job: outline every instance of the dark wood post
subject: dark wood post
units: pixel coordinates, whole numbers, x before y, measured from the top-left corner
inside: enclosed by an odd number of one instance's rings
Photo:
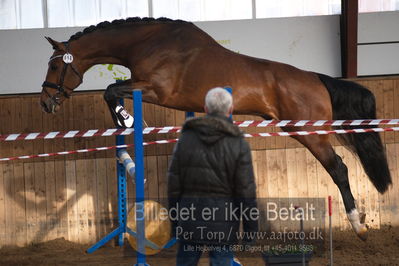
[[[358,0],[341,0],[341,54],[342,76],[345,78],[357,78],[357,56],[358,34]]]

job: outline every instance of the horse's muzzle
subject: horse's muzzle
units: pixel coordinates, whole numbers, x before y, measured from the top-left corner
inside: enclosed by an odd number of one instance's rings
[[[53,113],[53,114],[57,112],[59,108],[59,105],[55,103],[49,98],[48,97],[45,101],[41,100],[40,102],[41,108],[42,106],[42,111],[48,113]]]
[[[42,108],[42,111],[48,113],[50,112],[46,104],[42,101],[40,101],[40,104]]]

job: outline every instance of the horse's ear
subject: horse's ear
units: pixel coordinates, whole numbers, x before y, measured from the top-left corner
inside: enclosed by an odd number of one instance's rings
[[[51,44],[54,50],[62,50],[62,46],[63,47],[61,43],[54,40],[49,37],[46,37],[45,35],[46,40]]]

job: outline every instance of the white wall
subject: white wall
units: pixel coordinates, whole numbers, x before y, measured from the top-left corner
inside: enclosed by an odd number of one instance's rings
[[[376,75],[399,74],[399,43],[372,44],[377,42],[399,42],[399,11],[394,12],[372,13],[367,13],[359,15],[358,38],[358,43],[361,44],[358,47],[358,75]],[[366,45],[361,45],[363,43],[370,43]]]
[[[339,28],[339,16],[314,16],[312,17],[278,18],[234,21],[210,22],[205,22],[197,23],[197,25],[217,40],[226,40],[230,42],[224,46],[230,49],[248,55],[272,60],[287,63],[303,69],[324,73],[334,76],[341,76],[341,70]]]
[[[324,73],[336,77],[341,76],[340,40],[339,35],[339,16],[316,16],[312,17],[278,18],[266,19],[232,21],[200,22],[195,24],[201,28],[229,49],[248,55],[287,63],[303,69]],[[66,40],[74,33],[83,28],[53,28],[51,29],[8,30],[0,30],[0,94],[37,93],[41,91],[41,84],[44,80],[47,69],[47,63],[52,51],[51,47],[43,37],[48,36],[60,41]],[[359,75],[365,75],[399,73],[398,60],[392,62],[399,54],[399,45],[392,45],[381,49],[376,46],[369,47],[359,46]],[[399,40],[397,28],[399,12],[389,12],[387,13],[380,13],[376,16],[372,14],[361,14],[359,21],[359,42],[380,40]],[[114,77],[129,76],[129,71],[122,67],[116,67],[111,71],[107,70],[107,66],[96,66],[88,71],[84,76],[84,82],[77,90],[101,90],[114,81]]]

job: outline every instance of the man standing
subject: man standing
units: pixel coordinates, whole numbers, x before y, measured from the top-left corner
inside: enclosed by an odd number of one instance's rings
[[[256,188],[249,145],[244,139],[241,131],[232,122],[229,118],[233,109],[232,97],[227,91],[221,88],[213,88],[207,94],[205,100],[205,107],[206,116],[187,120],[183,126],[182,133],[174,151],[168,174],[168,185],[169,207],[177,212],[177,219],[172,219],[173,233],[179,242],[176,265],[197,265],[203,251],[209,251],[211,265],[231,265],[233,256],[234,246],[237,242],[237,235],[241,219],[243,223],[243,232],[256,232],[258,228],[257,216],[252,214],[256,213]]]

